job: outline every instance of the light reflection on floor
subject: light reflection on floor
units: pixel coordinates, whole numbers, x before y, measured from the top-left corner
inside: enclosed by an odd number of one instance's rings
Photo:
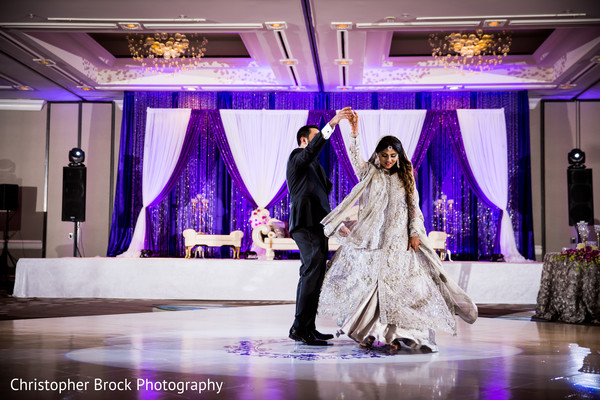
[[[0,322],[1,392],[4,398],[132,398],[155,399],[185,398],[286,399],[368,399],[372,398],[443,399],[507,399],[600,398],[600,327],[501,319],[480,318],[473,326],[460,322],[458,337],[438,334],[439,353],[428,354],[406,349],[392,356],[385,347],[369,351],[360,350],[350,339],[342,337],[333,340],[334,346],[323,348],[299,345],[285,337],[295,308],[293,305],[280,305],[121,315],[24,320]],[[10,382],[16,378],[22,381],[89,382],[87,390],[48,391],[44,390],[12,390]],[[95,380],[107,385],[128,381],[132,390],[94,390]],[[336,327],[331,320],[319,320],[320,331],[334,332]]]

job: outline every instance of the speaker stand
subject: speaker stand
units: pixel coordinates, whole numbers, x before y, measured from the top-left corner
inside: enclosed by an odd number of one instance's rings
[[[74,234],[73,241],[74,239],[73,252],[73,257],[81,257],[81,254],[78,247],[78,242],[80,234],[80,221],[75,221],[74,224]]]
[[[10,211],[6,209],[6,221],[4,233],[3,244],[3,249],[0,258],[0,266],[1,284],[3,289],[8,289],[9,284],[8,273],[9,264],[8,263],[10,259],[14,268],[16,265],[16,260],[10,253],[8,249],[9,236],[8,235],[9,229]]]

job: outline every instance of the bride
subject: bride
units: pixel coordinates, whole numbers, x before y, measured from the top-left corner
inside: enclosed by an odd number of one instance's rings
[[[337,318],[341,331],[368,349],[376,341],[389,344],[393,352],[399,350],[402,345],[415,349],[436,352],[435,329],[441,329],[456,335],[455,313],[471,324],[477,319],[477,307],[460,287],[446,276],[440,260],[428,242],[419,205],[419,197],[415,185],[412,164],[406,155],[399,139],[393,136],[385,136],[380,139],[368,163],[361,159],[358,143],[358,116],[355,111],[349,120],[352,128],[350,152],[350,159],[360,181],[351,192],[322,222],[327,236],[334,236],[342,245],[330,262],[321,291],[318,310],[319,314]],[[353,207],[358,200],[359,206],[358,220],[352,221]]]

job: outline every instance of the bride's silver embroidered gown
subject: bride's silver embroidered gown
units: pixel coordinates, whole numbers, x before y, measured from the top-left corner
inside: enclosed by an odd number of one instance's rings
[[[353,231],[347,238],[339,238],[342,245],[330,262],[322,287],[318,310],[319,314],[336,318],[343,331],[359,343],[370,334],[380,342],[389,343],[395,339],[411,339],[419,346],[425,346],[433,351],[437,351],[433,329],[439,328],[456,335],[456,323],[454,317],[454,304],[440,274],[428,257],[420,251],[407,250],[409,237],[416,236],[422,237],[425,232],[416,187],[411,201],[407,202],[405,189],[397,174],[389,175],[383,168],[377,168],[366,191],[371,199],[386,199],[388,204],[374,204],[383,209],[383,221],[374,220],[368,230],[363,226],[360,230],[371,234],[378,242],[377,248],[370,249],[356,244],[351,236],[358,232]],[[351,146],[351,161],[359,176],[373,166],[361,160],[357,141],[353,140]],[[376,196],[382,193],[387,191],[387,196]]]

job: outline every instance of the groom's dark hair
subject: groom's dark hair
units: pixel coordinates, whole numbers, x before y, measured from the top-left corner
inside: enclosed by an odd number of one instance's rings
[[[297,135],[297,142],[299,146],[301,143],[301,138],[307,138],[307,141],[310,134],[311,129],[314,128],[320,131],[319,127],[315,125],[305,125],[298,130]]]

